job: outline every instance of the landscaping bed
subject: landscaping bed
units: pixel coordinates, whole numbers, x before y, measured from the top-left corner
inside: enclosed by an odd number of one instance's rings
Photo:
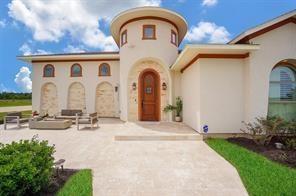
[[[294,168],[296,168],[296,150],[282,149],[278,149],[275,147],[275,143],[279,142],[281,143],[285,143],[285,140],[289,137],[273,137],[268,145],[264,146],[265,145],[259,145],[257,144],[251,139],[240,137],[236,137],[238,138],[229,138],[227,139],[229,142],[237,144],[248,149],[252,151],[260,154],[271,160],[288,166]]]
[[[50,182],[48,187],[43,190],[42,189],[41,195],[52,196],[57,194],[57,193],[64,185],[70,178],[73,175],[78,172],[79,172],[79,170],[69,169],[64,169],[62,172],[60,169],[59,174],[59,176],[55,175],[51,178]]]

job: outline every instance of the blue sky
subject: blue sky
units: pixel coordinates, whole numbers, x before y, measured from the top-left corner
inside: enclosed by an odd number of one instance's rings
[[[245,30],[296,8],[296,0],[100,0],[96,1],[90,0],[54,0],[50,1],[36,0],[1,0],[0,5],[0,91],[30,92],[31,88],[30,72],[31,66],[15,59],[17,55],[72,52],[112,50],[118,50],[114,44],[113,40],[109,33],[109,26],[110,20],[119,12],[134,7],[146,5],[156,5],[173,10],[184,16],[188,23],[188,27],[189,31],[181,47],[188,43],[223,43],[233,38],[240,33]]]

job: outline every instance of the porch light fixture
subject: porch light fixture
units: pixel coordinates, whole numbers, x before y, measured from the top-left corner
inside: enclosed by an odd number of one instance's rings
[[[132,89],[135,90],[136,90],[136,86],[137,88],[135,81],[132,85]]]
[[[166,90],[167,88],[167,86],[165,82],[163,82],[162,85],[162,90]]]

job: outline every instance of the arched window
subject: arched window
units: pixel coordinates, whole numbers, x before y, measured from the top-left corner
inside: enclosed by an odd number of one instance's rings
[[[46,77],[54,77],[55,75],[54,71],[55,72],[54,66],[50,64],[48,64],[44,66],[43,71],[43,76]]]
[[[102,63],[99,67],[99,76],[110,76],[111,75],[110,68],[109,64],[105,63]]]
[[[269,101],[268,116],[279,116],[287,120],[296,119],[296,75],[295,68],[291,65],[284,64],[280,64],[274,68],[271,73],[270,78],[269,97]]]
[[[81,77],[82,75],[82,69],[81,65],[77,64],[73,64],[71,68],[71,77]]]

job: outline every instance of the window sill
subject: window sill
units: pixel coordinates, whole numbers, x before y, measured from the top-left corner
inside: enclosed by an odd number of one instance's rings
[[[142,40],[156,40],[156,37],[152,38],[144,38],[143,36]]]
[[[269,101],[269,103],[273,103],[284,104],[284,103],[289,104],[296,104],[296,101]]]

